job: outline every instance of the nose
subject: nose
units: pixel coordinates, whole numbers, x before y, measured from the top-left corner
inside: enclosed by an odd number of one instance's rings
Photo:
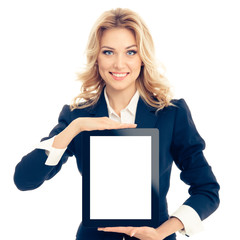
[[[114,64],[114,68],[115,68],[119,70],[124,68],[125,66],[125,62],[124,57],[120,54],[116,56],[115,59]]]

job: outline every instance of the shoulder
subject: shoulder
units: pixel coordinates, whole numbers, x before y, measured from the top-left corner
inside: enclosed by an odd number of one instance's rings
[[[174,127],[176,131],[179,130],[183,131],[180,133],[185,134],[186,134],[190,132],[193,133],[197,133],[196,127],[194,122],[192,116],[191,112],[185,100],[183,99],[175,99],[170,102],[174,105],[170,106],[171,110],[170,109],[168,110],[173,112],[174,123]]]
[[[186,101],[182,98],[180,99],[172,99],[171,102],[172,105],[170,106],[174,108],[175,107],[176,109],[175,110],[179,109],[183,109],[188,108]]]
[[[190,110],[185,100],[183,99],[174,100],[176,99],[172,100],[172,104],[174,105],[176,109],[175,110],[178,116],[184,117],[186,118],[190,118],[190,119],[192,118]]]
[[[190,110],[188,105],[186,101],[182,98],[180,99],[175,99],[171,100],[171,104],[170,108],[176,112],[179,113],[183,113],[190,114]]]
[[[174,114],[178,112],[185,112],[189,111],[188,105],[187,105],[186,101],[182,98],[180,99],[172,99],[169,106],[166,107],[159,111],[159,112],[163,111],[161,112],[168,112]]]
[[[182,99],[172,99],[171,101],[171,105],[162,109],[163,110],[158,111],[158,116],[165,119],[167,121],[169,121],[173,123],[173,125],[179,125],[190,124],[191,121],[192,123],[192,118],[190,110],[185,100],[181,98]]]

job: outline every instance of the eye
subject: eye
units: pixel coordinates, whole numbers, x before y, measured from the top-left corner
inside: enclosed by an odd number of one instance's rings
[[[108,55],[113,55],[113,51],[108,50],[105,50],[104,49],[103,54]]]
[[[129,50],[127,53],[127,55],[132,56],[136,54],[138,52],[134,50]]]

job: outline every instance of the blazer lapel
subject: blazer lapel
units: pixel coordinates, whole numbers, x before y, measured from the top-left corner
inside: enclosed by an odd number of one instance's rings
[[[104,96],[104,92],[103,90],[98,101],[94,106],[88,109],[89,114],[93,117],[109,117],[108,112],[106,101]]]
[[[150,106],[143,101],[141,97],[139,97],[139,99],[137,107],[135,122],[137,124],[137,128],[154,128],[156,124],[157,119],[157,115],[155,114],[156,108],[154,108]]]

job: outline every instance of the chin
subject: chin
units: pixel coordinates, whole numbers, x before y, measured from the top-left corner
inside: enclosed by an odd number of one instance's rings
[[[117,84],[106,84],[106,86],[109,90],[116,91],[124,91],[129,90],[134,88],[135,90],[135,84],[128,85],[121,83]]]

